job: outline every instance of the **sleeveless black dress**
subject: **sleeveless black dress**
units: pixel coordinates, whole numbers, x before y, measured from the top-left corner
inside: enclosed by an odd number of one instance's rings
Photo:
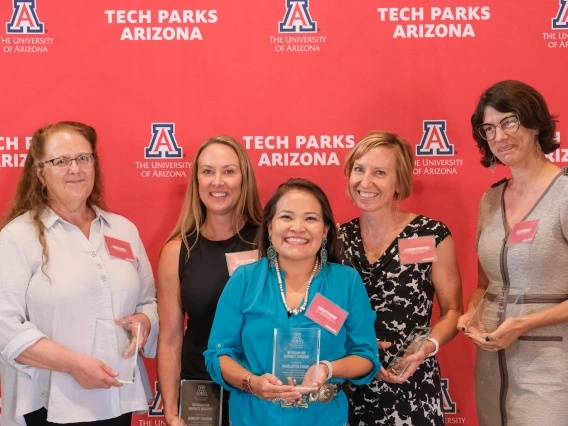
[[[225,253],[246,251],[254,249],[253,242],[258,229],[257,225],[247,222],[240,232],[240,236],[236,234],[227,240],[217,241],[208,240],[201,235],[197,243],[191,250],[189,258],[186,262],[187,252],[185,245],[181,243],[179,263],[179,274],[182,308],[188,315],[187,327],[183,337],[181,367],[183,379],[204,380],[211,380],[206,368],[203,353],[207,348],[208,341],[214,318],[218,300],[229,278]],[[229,425],[228,406],[229,393],[224,390],[223,425]],[[188,237],[189,246],[192,247],[196,236]]]
[[[361,236],[359,219],[355,219],[340,226],[339,237],[343,243],[345,255],[344,263],[357,269],[367,289],[372,307],[377,313],[375,328],[379,340],[393,342],[390,348],[380,351],[382,365],[386,368],[392,358],[397,352],[407,336],[415,326],[430,326],[435,291],[431,278],[432,263],[419,263],[407,265],[400,265],[397,239],[433,235],[437,246],[451,233],[444,224],[423,216],[417,216],[405,228],[374,264],[368,264]],[[369,385],[355,386],[350,383],[346,386],[350,402],[349,411],[349,424],[353,426],[388,425],[421,426],[425,425],[444,426],[439,365],[435,357],[426,359],[407,382],[400,385],[374,380]]]

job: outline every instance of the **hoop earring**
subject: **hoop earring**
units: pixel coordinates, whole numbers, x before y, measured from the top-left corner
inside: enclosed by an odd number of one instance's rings
[[[327,263],[328,259],[328,252],[326,246],[328,240],[326,239],[328,238],[323,238],[320,253],[320,262],[322,267]]]
[[[277,253],[273,245],[272,244],[272,238],[270,234],[268,237],[269,242],[269,246],[267,250],[267,257],[269,261],[269,264],[272,268],[275,264],[275,262],[277,257]]]
[[[490,161],[490,163],[489,168],[492,174],[494,174],[496,169],[497,164],[497,160],[495,156],[496,155],[493,155]]]

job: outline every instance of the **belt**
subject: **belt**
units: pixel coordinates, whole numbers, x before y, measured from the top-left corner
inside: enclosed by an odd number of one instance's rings
[[[281,404],[281,407],[286,408],[307,408],[309,403],[313,403],[320,402],[324,404],[328,403],[337,396],[341,389],[341,383],[328,383],[319,388],[318,391],[311,393],[307,394],[303,394],[300,398],[295,401],[291,403]]]

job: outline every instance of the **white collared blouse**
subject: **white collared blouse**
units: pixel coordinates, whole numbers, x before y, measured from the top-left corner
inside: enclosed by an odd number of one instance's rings
[[[42,273],[42,251],[36,227],[29,212],[13,220],[0,233],[0,355],[3,405],[2,422],[6,425],[15,422],[25,424],[23,415],[45,406],[48,410],[48,421],[56,423],[85,422],[113,418],[125,413],[148,410],[147,398],[141,378],[146,376],[143,363],[139,360],[135,383],[108,389],[84,389],[70,374],[23,365],[15,360],[21,353],[40,339],[45,338],[83,355],[92,355],[96,318],[121,318],[138,313],[145,313],[151,321],[151,331],[143,352],[148,357],[155,357],[158,332],[158,320],[154,281],[150,264],[136,227],[124,217],[93,207],[97,217],[92,221],[88,240],[78,227],[64,220],[50,209],[46,209],[42,217],[49,254],[49,260]],[[106,248],[104,236],[109,236],[130,243],[135,258],[134,262],[111,256]]]

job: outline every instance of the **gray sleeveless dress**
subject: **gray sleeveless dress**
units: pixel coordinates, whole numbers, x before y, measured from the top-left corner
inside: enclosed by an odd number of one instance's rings
[[[506,247],[508,236],[505,228],[503,195],[507,184],[505,180],[496,184],[483,195],[480,203],[476,247],[481,265],[492,284],[521,288],[525,293],[514,303],[509,303],[503,318],[523,316],[549,308],[568,299],[568,168],[565,168],[553,181],[523,221],[538,219],[538,227],[532,241]],[[496,352],[488,352],[478,348],[475,372],[475,391],[479,425],[484,426],[524,426],[547,425],[553,426],[568,425],[568,322],[535,329],[523,335],[507,349]]]

